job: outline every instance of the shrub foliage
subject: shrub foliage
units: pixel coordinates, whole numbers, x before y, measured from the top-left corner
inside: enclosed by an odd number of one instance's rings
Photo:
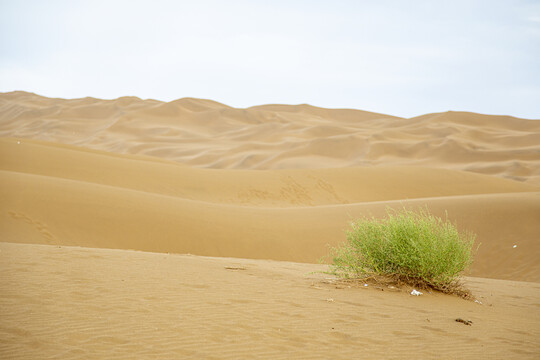
[[[476,236],[471,233],[459,233],[455,226],[447,220],[433,216],[426,208],[416,212],[404,209],[400,211],[388,210],[386,219],[364,218],[353,222],[347,233],[347,242],[332,251],[333,259],[331,271],[335,274],[348,278],[366,278],[381,275],[415,286],[428,287],[447,292],[452,292],[457,288],[459,276],[472,262],[472,249]]]

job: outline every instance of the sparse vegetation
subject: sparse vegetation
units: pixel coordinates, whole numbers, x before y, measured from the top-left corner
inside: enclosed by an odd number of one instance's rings
[[[404,209],[400,211],[388,210],[386,219],[364,218],[353,222],[347,233],[347,242],[340,247],[332,249],[333,264],[331,266],[332,273],[348,278],[364,279],[375,276],[381,276],[414,286],[439,290],[445,292],[459,292],[459,276],[472,262],[472,249],[476,236],[471,233],[459,233],[455,226],[447,220],[433,216],[426,208],[416,212]]]

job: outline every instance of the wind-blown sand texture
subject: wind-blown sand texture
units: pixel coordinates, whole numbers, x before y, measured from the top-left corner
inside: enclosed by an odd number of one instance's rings
[[[336,359],[408,359],[536,359],[540,350],[538,305],[540,301],[540,284],[477,278],[467,278],[467,284],[475,293],[482,304],[447,295],[427,293],[418,297],[402,292],[364,287],[349,287],[326,279],[327,275],[311,272],[325,270],[321,265],[255,260],[174,255],[130,251],[0,243],[2,271],[0,275],[0,333],[2,337],[0,352],[6,358],[115,359],[119,358],[180,359]],[[456,322],[456,318],[473,321],[471,326]]]
[[[356,110],[319,108],[307,105],[267,105],[238,110],[209,100],[182,99],[167,103],[130,97],[115,99],[52,99],[25,92],[0,93],[0,229],[3,243],[0,250],[0,358],[58,357],[63,358],[197,358],[348,358],[361,356],[373,358],[441,358],[520,358],[534,358],[539,355],[540,321],[540,121],[460,112],[430,114],[408,119]],[[341,243],[349,221],[363,215],[383,216],[387,207],[428,207],[434,214],[454,220],[460,229],[477,232],[480,245],[466,283],[484,305],[437,293],[412,298],[408,293],[339,286],[312,271],[326,269],[323,265],[311,265],[328,253],[328,246]],[[454,322],[457,317],[473,319],[472,327]],[[173,253],[218,257],[180,256]]]

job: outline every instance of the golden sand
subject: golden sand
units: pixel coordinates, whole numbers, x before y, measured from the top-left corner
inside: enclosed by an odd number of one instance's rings
[[[3,243],[0,248],[0,358],[352,358],[535,358],[540,352],[540,261],[540,121],[460,112],[430,114],[408,119],[356,110],[319,108],[307,105],[267,105],[238,110],[209,100],[183,99],[167,103],[128,97],[112,100],[86,99],[52,99],[25,92],[0,93],[0,226]],[[312,265],[328,253],[328,246],[342,243],[349,221],[360,216],[384,216],[386,208],[427,206],[435,215],[446,216],[461,229],[476,232],[480,246],[466,282],[482,304],[436,293],[413,297],[403,292],[337,286],[323,275],[310,272],[325,270],[325,265]],[[455,317],[473,320],[471,327],[455,321]]]

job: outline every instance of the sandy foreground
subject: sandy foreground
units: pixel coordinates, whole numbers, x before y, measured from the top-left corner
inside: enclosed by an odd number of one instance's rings
[[[209,100],[183,99],[167,103],[130,97],[115,99],[52,99],[25,92],[0,93],[0,358],[457,358],[538,358],[540,351],[540,121],[460,112],[429,114],[407,119],[350,109],[326,109],[305,105],[267,105],[238,110]],[[328,248],[345,240],[344,231],[351,220],[363,216],[383,217],[387,208],[429,208],[434,214],[451,219],[460,229],[476,232],[479,247],[465,283],[482,304],[442,294],[408,295],[410,291],[341,285],[321,272],[327,267],[316,263],[328,253]],[[474,321],[471,327],[455,321],[456,317]]]
[[[466,282],[482,304],[447,295],[429,294],[414,296],[388,288],[384,291],[371,287],[349,287],[336,283],[329,275],[314,272],[326,270],[324,265],[230,258],[219,258],[103,249],[0,243],[0,338],[0,354],[9,359],[55,358],[64,359],[168,358],[219,359],[223,358],[324,359],[334,358],[467,359],[537,358],[540,351],[540,313],[540,284],[467,277]],[[471,326],[456,322],[456,318],[473,321]]]

